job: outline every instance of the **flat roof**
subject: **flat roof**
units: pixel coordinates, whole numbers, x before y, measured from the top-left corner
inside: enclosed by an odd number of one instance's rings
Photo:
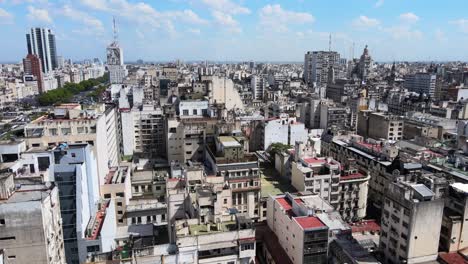
[[[304,229],[308,229],[326,227],[326,225],[318,218],[314,216],[307,216],[305,217],[296,217],[294,218],[300,226]]]
[[[276,198],[276,199],[280,205],[281,205],[283,209],[288,210],[292,209],[292,205],[287,201],[288,200],[284,198],[286,197],[279,197],[281,198]]]

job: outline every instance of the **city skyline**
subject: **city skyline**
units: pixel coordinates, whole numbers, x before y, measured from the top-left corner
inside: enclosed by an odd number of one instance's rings
[[[302,62],[305,51],[328,50],[329,34],[332,36],[332,49],[337,51],[345,58],[358,57],[366,44],[376,61],[433,61],[468,60],[468,47],[462,45],[468,41],[468,18],[459,7],[463,2],[458,0],[447,3],[435,1],[393,1],[371,0],[342,2],[338,10],[336,4],[322,1],[257,1],[253,2],[228,0],[195,0],[191,1],[169,0],[158,3],[138,1],[116,0],[51,1],[39,0],[35,1],[3,0],[0,4],[0,34],[10,37],[0,43],[0,61],[19,61],[28,53],[23,38],[30,27],[50,27],[56,34],[58,55],[76,60],[97,57],[103,59],[105,47],[112,41],[112,16],[117,18],[121,46],[125,51],[127,62],[142,59],[149,61],[168,61],[178,59],[190,61],[202,60],[223,61],[289,61]]]

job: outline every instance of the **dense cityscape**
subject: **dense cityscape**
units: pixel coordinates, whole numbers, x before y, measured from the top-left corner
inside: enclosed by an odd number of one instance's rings
[[[24,56],[19,63],[0,63],[0,264],[58,263],[79,264],[136,263],[167,264],[192,263],[210,264],[395,263],[458,264],[468,262],[468,63],[459,61],[401,61],[379,62],[373,58],[373,45],[353,46],[351,57],[333,49],[334,35],[328,34],[328,45],[319,50],[304,50],[302,62],[272,63],[249,60],[242,62],[191,61],[147,62],[143,59],[126,62],[118,33],[118,21],[114,18],[111,39],[100,57],[75,62],[60,52],[62,43],[51,28],[32,26],[24,29]]]

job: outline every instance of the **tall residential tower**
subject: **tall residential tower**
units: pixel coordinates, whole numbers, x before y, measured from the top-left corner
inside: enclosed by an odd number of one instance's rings
[[[46,73],[50,72],[58,67],[57,62],[57,57],[55,36],[50,29],[44,28],[31,28],[30,33],[26,34],[28,54],[32,54],[36,55],[40,58],[42,66],[42,72]]]

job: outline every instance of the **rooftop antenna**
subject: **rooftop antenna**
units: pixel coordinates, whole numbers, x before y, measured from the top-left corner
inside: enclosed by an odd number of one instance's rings
[[[354,41],[352,44],[352,61],[354,58],[355,44],[355,43]]]
[[[332,38],[331,32],[329,35],[329,52],[331,52]]]
[[[113,17],[113,36],[114,42],[117,42],[117,37],[118,39],[116,24],[115,17]]]

